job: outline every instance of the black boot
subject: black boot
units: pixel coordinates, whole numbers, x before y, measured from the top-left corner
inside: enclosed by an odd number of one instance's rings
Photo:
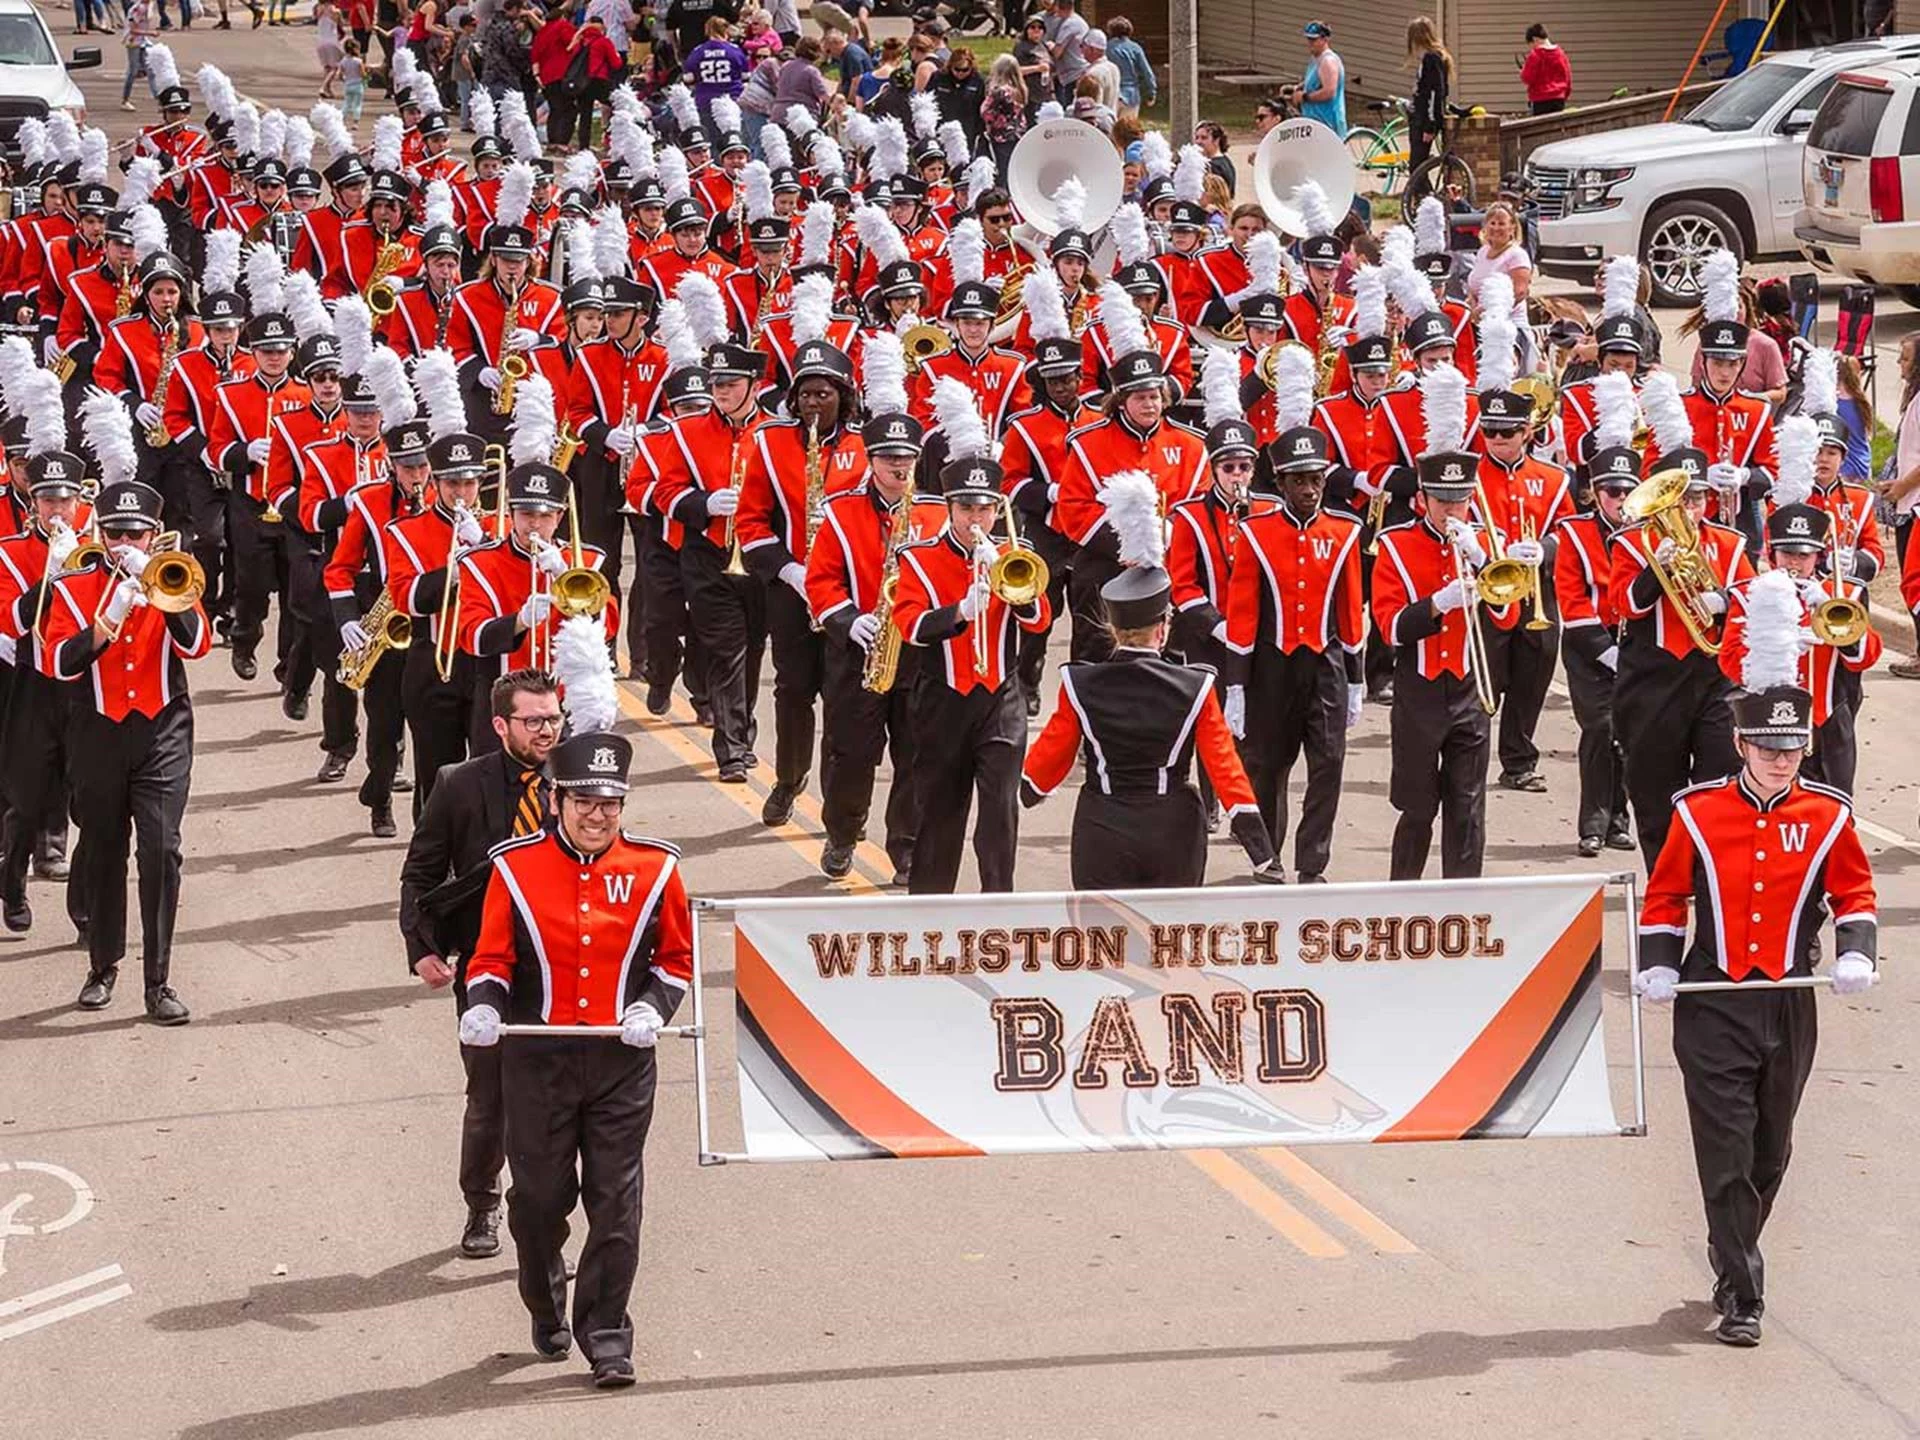
[[[391,838],[397,835],[397,829],[391,805],[384,805],[371,810],[370,832],[377,838]]]
[[[499,1222],[498,1206],[471,1207],[459,1247],[462,1255],[468,1258],[489,1258],[499,1254],[501,1247],[498,1234]]]
[[[798,795],[805,785],[804,779],[799,786],[789,786],[783,783],[777,783],[769,794],[763,806],[761,819],[763,824],[771,827],[785,824],[790,820]]]
[[[283,714],[289,719],[295,721],[305,721],[309,712],[309,696],[305,693],[287,691],[283,693],[282,700]]]
[[[24,933],[32,928],[33,918],[32,909],[23,889],[16,895],[9,896],[0,902],[0,919],[4,920],[5,929],[13,933]]]
[[[97,1010],[105,1008],[110,1002],[117,977],[117,969],[109,969],[103,972],[90,974],[78,997],[77,1006],[84,1010]]]
[[[231,665],[236,676],[244,681],[253,681],[257,674],[257,664],[253,654],[235,649],[231,657]]]
[[[175,1026],[187,1023],[190,1017],[190,1010],[167,984],[147,987],[145,996],[146,1012],[155,1023],[164,1026]]]

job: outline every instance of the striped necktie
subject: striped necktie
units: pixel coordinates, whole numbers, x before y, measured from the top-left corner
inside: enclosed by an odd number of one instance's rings
[[[530,768],[522,771],[520,778],[521,792],[515,813],[511,836],[515,838],[533,833],[541,827],[543,817],[539,789],[541,773],[538,768]]]

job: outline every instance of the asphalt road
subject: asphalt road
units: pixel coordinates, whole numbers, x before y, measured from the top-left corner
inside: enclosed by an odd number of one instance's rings
[[[348,785],[318,787],[316,726],[286,722],[266,685],[237,682],[222,650],[192,669],[200,736],[174,976],[195,1022],[163,1032],[139,1019],[135,986],[99,1017],[70,1008],[84,972],[52,885],[34,884],[35,931],[0,943],[0,1382],[7,1434],[265,1440],[339,1432],[414,1437],[707,1433],[734,1436],[1449,1435],[1873,1437],[1920,1434],[1920,1382],[1909,1332],[1920,1269],[1910,1238],[1920,1195],[1911,1138],[1916,987],[1902,941],[1920,903],[1912,728],[1897,717],[1911,690],[1876,674],[1863,720],[1861,817],[1879,879],[1886,982],[1856,1001],[1823,997],[1824,1050],[1802,1112],[1797,1155],[1768,1238],[1770,1304],[1764,1348],[1734,1353],[1710,1339],[1703,1227],[1665,1015],[1648,1014],[1648,1138],[857,1165],[697,1168],[691,1046],[668,1046],[649,1158],[648,1217],[634,1308],[640,1386],[614,1398],[588,1390],[583,1366],[534,1363],[508,1260],[461,1261],[455,1167],[461,1083],[450,1002],[408,978],[392,919],[400,841],[373,841]],[[759,793],[715,785],[703,741],[676,717],[639,723],[631,826],[680,843],[698,894],[821,894],[817,805],[774,834],[758,824]],[[1542,725],[1549,794],[1491,796],[1489,870],[1513,875],[1591,869],[1572,853],[1572,722],[1557,694]],[[1370,708],[1355,736],[1335,853],[1335,880],[1377,879],[1386,871],[1386,716]],[[1063,886],[1070,796],[1023,817],[1021,888]],[[731,1140],[730,974],[724,929],[708,937],[716,1115]],[[1630,1110],[1624,953],[1617,914],[1609,928],[1606,1016],[1617,1102]],[[1214,881],[1238,874],[1236,848],[1212,848]],[[261,53],[245,36],[228,36],[229,58]]]

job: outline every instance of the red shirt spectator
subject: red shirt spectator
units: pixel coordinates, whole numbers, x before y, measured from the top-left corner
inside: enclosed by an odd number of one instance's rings
[[[621,74],[625,57],[599,23],[590,23],[585,27],[582,47],[588,52],[587,72],[591,81],[609,81]]]
[[[537,79],[543,88],[555,85],[565,77],[572,60],[572,41],[576,30],[571,21],[564,18],[555,18],[545,22],[532,38],[529,57]]]
[[[1565,51],[1549,39],[1544,26],[1537,23],[1529,27],[1526,37],[1530,47],[1520,69],[1532,112],[1538,114],[1556,113],[1563,109],[1571,93],[1571,66]]]

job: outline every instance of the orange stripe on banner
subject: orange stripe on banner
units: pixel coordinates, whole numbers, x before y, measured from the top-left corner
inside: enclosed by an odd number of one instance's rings
[[[1380,1141],[1446,1140],[1461,1138],[1484,1119],[1536,1052],[1563,1007],[1576,981],[1595,955],[1602,936],[1604,895],[1597,892],[1497,1014],[1443,1078],[1406,1116],[1379,1136]]]
[[[898,1097],[853,1057],[786,986],[754,945],[736,928],[736,993],[781,1058],[827,1107],[860,1135],[901,1158],[981,1155],[982,1151],[944,1132]]]

